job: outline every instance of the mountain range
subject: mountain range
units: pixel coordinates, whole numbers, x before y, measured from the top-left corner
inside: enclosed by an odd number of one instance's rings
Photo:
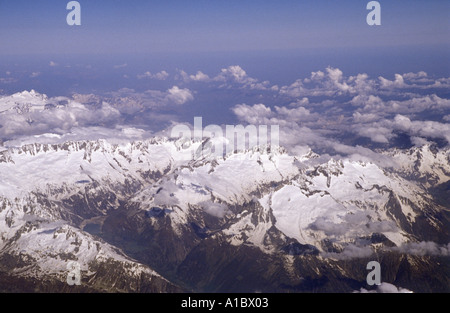
[[[310,150],[301,155],[294,155],[282,147],[258,146],[217,157],[209,153],[207,140],[183,140],[156,136],[146,140],[114,142],[107,140],[71,140],[55,143],[31,143],[0,147],[0,291],[75,292],[350,292],[366,287],[367,262],[378,261],[381,265],[382,281],[416,292],[449,292],[450,149],[431,144],[405,149],[389,149],[376,151],[389,162],[357,161],[351,158],[320,155]],[[82,284],[71,286],[66,282],[71,262],[79,264]],[[3,103],[0,110],[22,114],[33,106],[13,103]],[[202,152],[191,158],[185,157],[193,150]],[[47,134],[48,139],[59,135]]]

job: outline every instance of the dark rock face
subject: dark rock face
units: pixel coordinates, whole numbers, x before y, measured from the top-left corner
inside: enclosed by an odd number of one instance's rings
[[[165,213],[165,210],[161,208],[157,207],[152,207],[151,209],[145,212],[145,216],[148,218],[156,217],[157,218],[164,217]]]
[[[427,256],[412,256],[395,252],[381,252],[371,257],[342,260],[326,259],[319,255],[315,247],[301,244],[288,238],[279,241],[279,251],[270,254],[264,253],[258,248],[247,245],[234,246],[229,244],[224,236],[217,234],[208,236],[209,229],[193,223],[186,226],[181,237],[173,233],[168,217],[157,219],[155,225],[144,220],[144,227],[140,218],[125,218],[125,208],[122,214],[108,218],[104,238],[122,248],[126,253],[139,261],[152,267],[187,290],[198,292],[348,292],[362,288],[370,289],[366,282],[367,271],[366,267],[368,262],[378,259],[382,267],[382,280],[419,292],[450,292],[449,283],[450,274],[449,257]],[[389,246],[393,245],[383,234],[374,234],[365,239],[378,244],[383,243]],[[120,227],[111,225],[128,225],[122,233],[112,235],[113,230]],[[421,284],[416,281],[424,278],[428,283]],[[286,256],[293,258],[290,264],[286,263]]]
[[[4,254],[0,258],[0,292],[16,292],[71,293],[112,293],[136,292],[139,293],[170,293],[183,292],[183,289],[173,284],[161,277],[155,276],[144,272],[135,277],[130,275],[127,271],[128,269],[121,263],[111,259],[106,262],[95,262],[90,265],[89,272],[81,272],[81,284],[71,286],[59,277],[46,276],[44,280],[43,278],[24,277],[10,274],[12,269],[23,268],[33,266],[32,260],[23,261],[20,257]]]

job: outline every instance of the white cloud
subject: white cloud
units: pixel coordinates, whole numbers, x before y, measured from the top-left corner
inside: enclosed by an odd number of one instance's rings
[[[173,206],[179,204],[179,200],[178,199],[175,195],[176,191],[178,191],[179,187],[172,181],[167,179],[162,183],[161,184],[162,188],[154,195],[153,201],[154,205],[159,206]]]
[[[401,88],[406,87],[403,76],[399,74],[395,74],[395,80],[393,81],[391,81],[380,76],[379,79],[381,84],[381,88],[390,88],[394,87],[397,88]]]
[[[356,96],[350,101],[351,104],[355,106],[360,107],[365,111],[370,111],[384,109],[385,105],[381,98],[377,96],[371,95],[360,94]]]
[[[410,139],[413,145],[419,147],[426,145],[430,145],[432,143],[427,140],[423,138],[414,136],[413,135]]]
[[[350,158],[390,164],[390,161],[368,148],[371,143],[367,140],[358,140],[364,137],[368,138],[373,142],[392,146],[396,141],[398,133],[409,135],[413,144],[420,145],[435,137],[449,140],[450,102],[443,92],[442,86],[450,86],[450,78],[432,78],[425,72],[397,74],[394,80],[389,80],[382,77],[371,78],[365,72],[348,77],[340,69],[331,67],[311,73],[310,77],[297,79],[293,83],[278,87],[252,77],[239,65],[232,65],[221,69],[217,76],[209,76],[200,70],[189,74],[178,69],[173,79],[179,80],[179,84],[162,90],[149,90],[142,92],[125,88],[102,96],[94,95],[74,95],[75,102],[82,103],[88,109],[100,109],[105,102],[120,113],[120,118],[126,116],[128,123],[144,123],[147,117],[155,118],[154,114],[192,101],[197,93],[203,92],[208,88],[227,88],[233,100],[240,96],[250,104],[238,104],[230,103],[232,112],[240,122],[249,124],[280,125],[280,143],[292,151],[300,151],[307,146],[331,154],[335,153],[345,155]],[[145,72],[137,77],[164,80],[170,76],[165,70],[158,73]],[[176,113],[167,113],[163,120],[176,119]],[[31,122],[37,130],[39,118],[21,122]],[[0,83],[6,83],[8,79],[0,78]],[[77,111],[79,119],[82,115],[82,111]],[[355,146],[356,141],[365,146]],[[199,89],[194,91],[189,84]],[[430,115],[434,120],[427,120]]]
[[[232,66],[230,66],[227,68],[222,69],[220,74],[215,77],[214,80],[218,81],[222,81],[224,82],[229,80],[234,81],[238,83],[244,84],[248,82],[249,78],[250,80],[254,80],[248,77],[246,71],[241,68],[240,66],[236,65]]]
[[[408,117],[401,115],[397,115],[394,120],[397,127],[397,128],[402,130],[407,131],[411,128],[412,124],[410,119]]]
[[[383,109],[387,112],[394,113],[398,112],[403,114],[412,113],[416,113],[421,112],[427,110],[450,110],[450,100],[441,98],[434,94],[430,95],[414,97],[404,101],[392,100],[387,103]]]
[[[373,142],[384,143],[389,143],[389,139],[392,135],[392,131],[390,129],[383,127],[370,127],[362,126],[357,128],[358,131],[361,136],[370,138]]]
[[[138,74],[137,77],[139,79],[148,78],[152,78],[152,73],[148,71],[143,74]]]
[[[43,144],[57,144],[69,141],[86,140],[94,140],[105,139],[112,143],[128,143],[135,140],[144,140],[150,138],[154,135],[152,132],[126,126],[122,125],[117,125],[114,127],[87,126],[73,127],[68,131],[61,134],[58,134],[50,132],[44,132],[33,135],[21,135],[15,139],[9,140],[5,143],[8,146],[22,146],[26,144],[40,143]]]
[[[137,78],[140,79],[148,78],[153,79],[162,80],[166,80],[169,76],[168,72],[164,71],[159,72],[155,74],[152,74],[152,73],[148,71],[143,74],[141,74],[137,75]]]
[[[354,293],[411,293],[413,292],[405,288],[400,287],[396,287],[395,285],[389,283],[383,282],[374,290],[367,290],[364,288],[362,288],[358,291],[354,291]]]
[[[361,74],[356,75],[358,76],[351,76],[348,81],[350,83],[353,85],[353,91],[360,94],[369,94],[373,92],[376,88],[376,84],[374,80],[369,79],[369,76],[365,73]]]
[[[211,215],[219,218],[223,218],[229,211],[228,207],[226,204],[211,202],[213,201],[205,201],[198,204],[203,208],[205,212]]]
[[[403,98],[408,95],[404,89],[415,89],[422,92],[428,89],[447,88],[450,86],[450,78],[431,79],[426,72],[399,74],[395,74],[394,80],[390,80],[381,76],[376,79],[371,79],[367,73],[361,73],[354,76],[346,77],[342,71],[337,68],[329,67],[324,71],[312,72],[310,78],[298,79],[290,85],[283,86],[279,88],[279,94],[285,96],[293,98],[306,97],[320,97],[353,96],[352,104],[356,106],[361,107],[365,110],[382,110],[388,106],[382,99],[382,96],[401,96],[398,98]],[[405,108],[400,105],[396,108],[395,103],[391,102],[392,110]],[[410,93],[409,98],[415,98],[417,94]],[[409,101],[409,99],[403,101]]]
[[[175,76],[175,79],[185,81],[183,82],[188,82],[190,81],[190,77],[189,76],[186,72],[182,70],[178,70],[178,72]]]
[[[411,72],[403,74],[404,79],[413,80],[420,80],[428,77],[428,74],[426,72],[422,71],[419,72],[415,73],[413,73]]]
[[[169,75],[166,71],[162,70],[164,71],[159,72],[154,75],[155,78],[159,80],[164,80],[168,78],[169,76]]]
[[[407,117],[399,114],[395,118],[392,127],[403,131],[413,136],[426,137],[436,138],[440,138],[445,139],[450,145],[450,124],[446,123],[442,123],[433,121],[412,121]]]
[[[17,78],[9,77],[4,78],[0,77],[0,83],[6,84],[10,84],[13,83],[18,82],[18,79]]]
[[[311,80],[316,80],[314,81],[322,80],[325,76],[324,72],[320,71],[316,71],[318,72],[312,72],[311,75]]]
[[[89,108],[82,104],[65,97],[49,98],[47,96],[31,91],[32,92],[23,93],[12,96],[16,102],[21,100],[23,103],[18,104],[15,108],[5,111],[0,114],[0,138],[10,139],[20,136],[32,135],[46,133],[52,133],[63,134],[70,131],[74,127],[114,125],[120,116],[120,112],[106,103],[104,103],[94,109]],[[8,101],[8,97],[0,100],[1,102]]]
[[[53,61],[50,61],[49,64],[50,67],[54,67],[59,65],[55,62]]]
[[[297,79],[293,84],[280,87],[279,94],[283,100],[292,99],[288,105],[275,105],[269,106],[262,104],[249,105],[243,104],[237,105],[231,109],[240,121],[251,124],[280,125],[280,143],[295,152],[305,146],[321,150],[325,149],[328,153],[341,153],[355,160],[369,161],[394,167],[396,163],[363,146],[352,146],[351,142],[361,137],[367,137],[373,142],[390,146],[395,143],[399,133],[409,135],[413,144],[422,144],[431,138],[443,138],[450,142],[450,125],[444,122],[450,120],[447,114],[442,114],[442,122],[426,120],[427,114],[438,115],[449,111],[450,101],[435,91],[431,94],[423,94],[438,80],[431,80],[425,72],[409,73],[395,76],[395,80],[372,79],[366,74],[359,74],[346,78],[341,70],[330,67],[323,71],[313,72],[308,79]],[[422,80],[420,88],[416,91],[421,93],[406,92],[400,87],[413,80]],[[244,81],[247,74],[238,67],[224,72],[234,77],[235,80]],[[314,101],[317,96],[321,97],[319,101]],[[345,144],[347,137],[350,144]]]
[[[191,81],[198,82],[211,82],[212,80],[209,76],[201,71],[197,71],[197,73],[196,74],[188,75],[185,71],[181,70],[178,70],[178,74],[175,77],[176,79],[181,80],[185,82],[193,82]]]
[[[295,102],[293,102],[289,105],[293,107],[306,106],[310,104],[309,99],[306,97],[301,98],[303,99],[299,99]]]
[[[421,72],[413,73],[414,72],[405,73],[402,75],[405,81],[408,81],[413,86],[421,87],[422,86],[430,86],[435,85],[436,81],[430,77],[429,77],[427,73],[423,71],[419,71]]]
[[[340,69],[328,67],[326,70],[329,78],[332,82],[340,91],[345,92],[350,91],[351,89],[343,79],[343,73]]]
[[[312,120],[311,112],[307,109],[301,106],[293,108],[282,107],[276,106],[274,111],[269,107],[268,107],[263,104],[256,104],[252,106],[244,104],[240,104],[231,109],[240,120],[250,124],[274,124],[285,125],[308,120]]]
[[[380,83],[380,88],[383,89],[393,90],[396,89],[413,89],[411,88],[426,90],[426,89],[441,88],[448,88],[450,85],[450,78],[440,78],[435,80],[428,76],[427,72],[421,71],[416,73],[411,73],[413,72],[402,74],[395,74],[395,78],[393,81],[385,78],[381,76],[378,78]]]
[[[275,87],[270,85],[270,81],[265,81],[261,82],[257,79],[248,76],[245,70],[238,65],[234,65],[226,68],[221,69],[221,72],[211,80],[224,83],[219,87],[226,88],[231,88],[234,84],[238,84],[243,88],[247,88],[255,90],[271,90]]]
[[[373,122],[380,119],[380,116],[376,114],[372,113],[361,114],[360,112],[354,112],[353,114],[353,118],[356,123],[366,123]]]
[[[421,256],[428,255],[446,256],[450,256],[450,243],[446,245],[440,245],[434,242],[417,242],[419,243],[412,242],[403,244],[402,246],[392,248],[393,251],[395,251],[408,254]]]
[[[347,155],[353,160],[358,161],[372,162],[386,166],[395,166],[395,164],[390,158],[381,155],[367,148],[359,146],[355,147],[343,144],[334,138],[335,133],[331,131],[323,129],[327,122],[321,119],[321,115],[316,113],[311,113],[308,109],[301,107],[291,109],[276,106],[274,110],[263,104],[258,104],[251,106],[244,104],[240,104],[232,108],[233,112],[238,118],[242,122],[255,125],[280,125],[280,144],[293,153],[302,149],[306,146],[316,149],[326,149],[330,152]],[[385,142],[392,136],[390,128],[377,126],[381,132],[381,134],[374,128],[370,134],[370,130],[365,130],[365,135],[378,142]],[[347,131],[352,130],[359,134],[360,130],[365,128],[364,124],[351,125],[345,124],[341,127]],[[332,121],[335,122],[335,116]]]
[[[322,256],[326,258],[330,258],[340,260],[347,260],[357,258],[366,258],[372,256],[374,252],[373,251],[369,246],[364,246],[360,247],[353,244],[348,244],[344,249],[343,251],[338,253],[336,252],[331,252],[323,253]]]
[[[125,62],[124,64],[114,65],[113,68],[116,69],[124,68],[128,66],[127,62],[126,64]]]
[[[194,75],[190,75],[189,78],[194,81],[209,81],[210,79],[210,77],[206,74],[200,71],[199,71]]]
[[[240,104],[235,106],[232,110],[239,120],[244,121],[250,124],[267,124],[272,114],[271,108],[267,107],[263,104],[256,104],[251,106],[244,104]]]
[[[283,116],[285,116],[286,119],[299,121],[304,120],[304,119],[309,117],[311,112],[307,109],[305,108],[300,106],[296,108],[291,109],[284,107],[280,107],[276,106],[275,109],[277,113]]]
[[[149,110],[157,110],[161,108],[169,107],[175,105],[181,105],[193,100],[194,98],[192,91],[186,88],[179,88],[178,86],[174,86],[165,91],[155,90],[148,90],[144,92],[138,92],[133,89],[123,88],[117,91],[108,93],[104,100],[120,111],[122,113],[133,116],[137,118],[142,117],[142,112]],[[101,99],[91,95],[85,95],[81,97],[85,99],[83,103],[97,103]]]
[[[183,104],[194,99],[192,92],[188,89],[181,89],[176,86],[174,86],[168,90],[168,95],[165,97],[176,104]]]
[[[306,90],[303,86],[303,84],[302,80],[298,80],[288,86],[282,86],[279,91],[281,95],[285,95],[293,98],[302,97],[306,96],[308,94],[312,94]]]
[[[431,85],[428,85],[428,87],[435,88],[449,88],[450,86],[450,77],[446,78],[440,78],[434,81],[435,82]]]
[[[344,76],[343,72],[339,68],[328,67],[325,74],[323,71],[312,72],[310,78],[303,79],[299,79],[290,85],[284,86],[280,88],[280,94],[292,97],[321,96],[337,96],[351,94],[367,94],[373,91],[376,87],[376,83],[365,73],[352,76],[348,78]]]

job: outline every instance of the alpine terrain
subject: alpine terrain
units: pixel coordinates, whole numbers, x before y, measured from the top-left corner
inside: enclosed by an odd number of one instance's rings
[[[147,140],[114,142],[107,140],[71,140],[49,143],[37,142],[0,146],[0,291],[78,292],[350,292],[368,287],[366,281],[368,261],[378,261],[381,265],[382,281],[416,292],[450,292],[449,220],[450,216],[450,149],[431,144],[405,149],[388,149],[377,152],[389,162],[359,161],[347,157],[335,158],[308,151],[302,155],[290,153],[282,147],[258,146],[217,157],[210,152],[208,142],[219,139],[190,140],[156,136]],[[21,93],[2,100],[0,111],[18,114],[32,110],[45,110],[46,103],[41,94]],[[72,264],[79,264],[80,284],[68,284]],[[74,104],[60,103],[55,107]],[[50,139],[56,134],[45,134]]]

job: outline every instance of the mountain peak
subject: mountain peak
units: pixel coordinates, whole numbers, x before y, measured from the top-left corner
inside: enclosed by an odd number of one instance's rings
[[[16,93],[10,96],[13,98],[19,99],[21,98],[25,99],[30,98],[37,98],[41,100],[46,100],[48,99],[47,95],[37,92],[33,89],[32,89],[29,91],[25,90],[21,92]]]

